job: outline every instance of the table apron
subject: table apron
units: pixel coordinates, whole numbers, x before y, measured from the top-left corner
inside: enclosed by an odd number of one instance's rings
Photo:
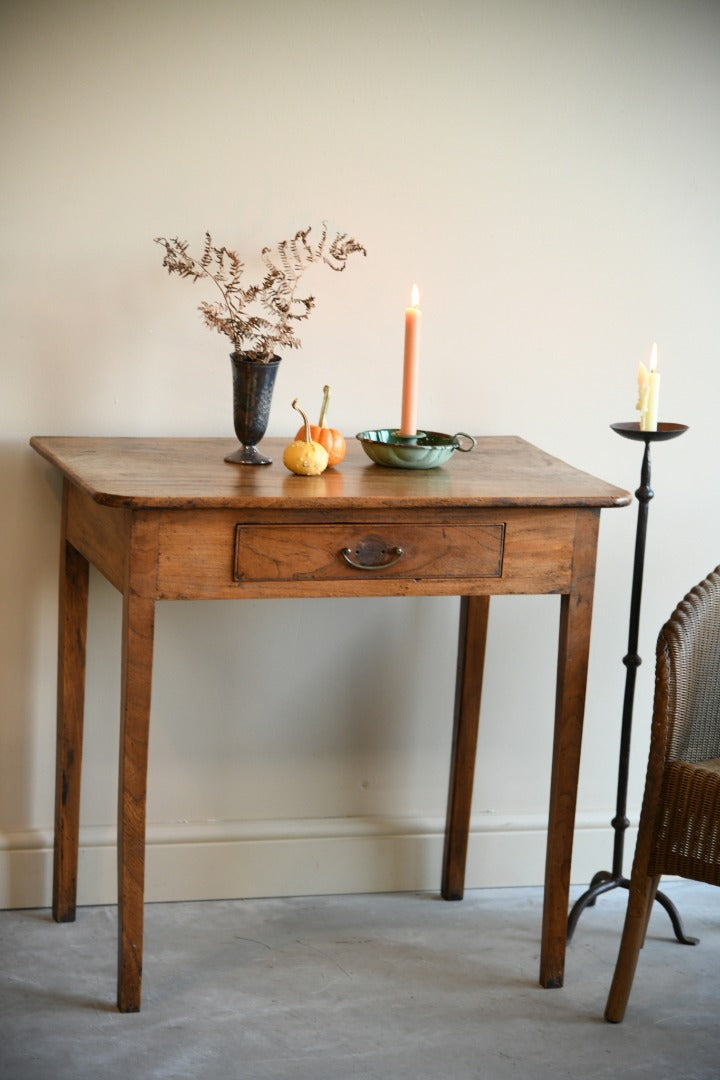
[[[571,589],[578,515],[600,516],[596,508],[552,507],[504,508],[403,508],[317,512],[238,511],[232,508],[192,510],[151,508],[134,510],[103,506],[72,484],[68,492],[67,540],[121,591],[126,590],[128,558],[134,530],[141,521],[152,521],[157,547],[153,599],[200,599],[568,593]],[[342,556],[343,549],[362,563],[370,552],[372,566],[356,568]]]

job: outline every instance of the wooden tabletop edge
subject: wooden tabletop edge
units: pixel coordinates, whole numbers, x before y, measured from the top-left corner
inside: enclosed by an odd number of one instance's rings
[[[493,493],[464,490],[449,492],[405,489],[400,491],[393,482],[392,490],[355,490],[350,495],[339,492],[302,491],[307,478],[285,477],[285,485],[290,482],[294,490],[253,491],[246,489],[235,492],[217,490],[212,493],[176,483],[175,489],[153,492],[138,490],[127,477],[116,477],[116,484],[99,483],[99,478],[83,467],[86,447],[90,450],[88,457],[92,459],[92,444],[164,444],[179,441],[217,446],[234,444],[232,439],[213,437],[192,439],[73,436],[33,435],[29,441],[32,448],[99,505],[132,510],[213,508],[218,509],[274,509],[286,506],[289,498],[296,510],[313,510],[321,506],[329,510],[342,510],[351,502],[357,507],[380,510],[398,507],[419,508],[428,505],[428,494],[433,505],[472,509],[512,506],[601,509],[626,506],[632,502],[631,493],[554,457],[518,436],[487,437],[489,443],[499,439],[508,445],[524,444],[532,453],[548,463],[556,463],[575,474],[579,486],[573,491],[574,483],[563,492],[523,492],[520,497],[497,490]],[[364,462],[366,470],[395,473],[399,470],[386,470],[365,460],[362,455],[353,462],[354,471]],[[455,467],[454,461],[434,473],[433,479]],[[75,456],[66,452],[73,445],[82,451]],[[238,466],[224,466],[232,470]]]

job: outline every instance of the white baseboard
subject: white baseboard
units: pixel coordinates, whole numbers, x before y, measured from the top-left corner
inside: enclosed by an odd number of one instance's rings
[[[273,896],[439,890],[445,824],[441,818],[355,818],[156,824],[147,826],[146,901],[200,900]],[[466,888],[541,885],[544,878],[546,820],[539,815],[502,815],[489,813],[472,817],[466,876]],[[52,829],[8,832],[0,836],[0,909],[46,907],[51,903],[52,869]],[[116,903],[116,855],[114,827],[81,828],[77,901],[81,905]],[[585,883],[599,869],[610,869],[613,836],[606,814],[579,815],[576,825],[572,874],[573,883]],[[627,868],[629,872],[635,840],[634,828],[626,836]]]

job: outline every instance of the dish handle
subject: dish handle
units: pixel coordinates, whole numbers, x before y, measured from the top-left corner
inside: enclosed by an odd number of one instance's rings
[[[464,432],[458,432],[453,437],[457,444],[457,449],[461,452],[470,452],[476,447],[476,441],[474,437]],[[469,440],[469,445],[464,446],[460,444],[459,439],[464,439]]]

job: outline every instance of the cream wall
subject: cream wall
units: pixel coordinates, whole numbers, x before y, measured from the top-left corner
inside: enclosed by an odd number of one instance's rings
[[[1,412],[0,904],[48,905],[53,791],[58,482],[27,445],[31,433],[231,435],[228,347],[199,323],[201,288],[166,277],[152,236],[177,234],[197,244],[204,231],[247,254],[320,220],[360,238],[369,252],[343,275],[318,274],[312,283],[319,301],[300,352],[285,356],[277,381],[270,434],[291,434],[293,396],[312,406],[325,382],[333,384],[333,422],[348,432],[398,421],[403,311],[413,280],[421,284],[424,314],[420,422],[431,429],[521,435],[562,458],[631,490],[638,485],[640,449],[613,436],[608,423],[633,417],[636,364],[658,340],[663,374],[661,418],[691,425],[683,439],[656,449],[629,804],[635,821],[643,782],[655,636],[678,598],[720,560],[717,461],[720,140],[720,8],[713,2],[524,0],[233,2],[93,2],[5,0],[0,9],[2,144]],[[458,601],[421,600],[159,604],[151,740],[147,894],[155,899],[438,887],[448,765]],[[558,599],[499,598],[493,604],[468,877],[470,887],[542,881]],[[609,862],[635,520],[635,508],[603,514],[573,879],[580,883]],[[120,603],[111,586],[92,574],[80,898],[85,904],[113,899]]]

